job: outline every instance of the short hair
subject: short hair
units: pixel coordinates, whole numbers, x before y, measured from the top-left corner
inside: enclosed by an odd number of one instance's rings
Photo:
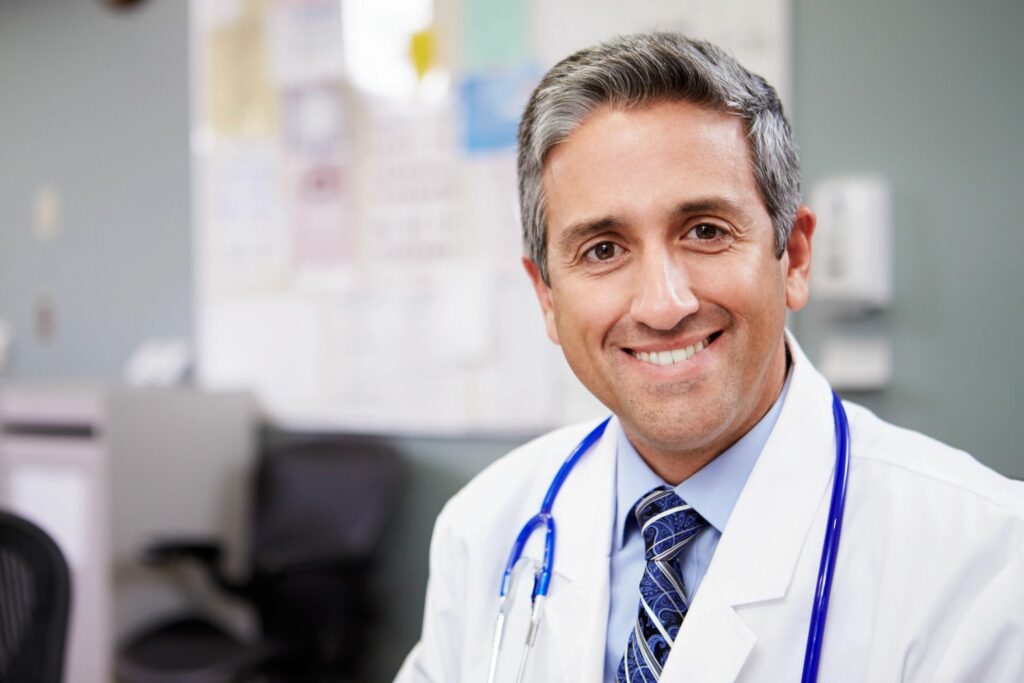
[[[547,257],[545,199],[542,184],[543,163],[551,148],[562,142],[600,106],[634,109],[669,101],[684,101],[738,116],[744,122],[751,148],[753,171],[760,195],[773,224],[777,257],[784,253],[800,199],[800,176],[797,150],[776,90],[761,77],[746,70],[733,57],[712,44],[669,32],[622,36],[578,52],[561,61],[546,74],[531,95],[519,127],[518,178],[524,253],[536,264],[544,281],[550,285]]]

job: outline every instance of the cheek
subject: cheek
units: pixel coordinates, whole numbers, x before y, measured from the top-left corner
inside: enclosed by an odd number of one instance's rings
[[[738,259],[731,261],[708,262],[698,270],[692,271],[695,290],[703,304],[720,307],[739,320],[743,320],[760,335],[762,329],[770,331],[784,324],[787,289],[782,267],[772,254],[771,258],[747,259]]]
[[[616,319],[617,303],[610,300],[602,288],[577,286],[565,288],[555,296],[553,322],[560,341],[567,355],[579,355],[585,351],[593,350],[593,346],[599,346],[610,328],[614,326]]]
[[[724,259],[718,260],[705,260],[690,269],[693,286],[701,299],[721,301],[729,308],[742,309],[753,307],[755,302],[762,301],[775,290],[774,273],[768,272],[762,263],[746,258]]]
[[[781,309],[785,307],[786,295],[786,282],[784,268],[781,262],[772,255],[749,263],[745,267],[737,269],[734,274],[736,278],[734,290],[752,305],[761,308],[757,313],[767,315],[777,308]]]

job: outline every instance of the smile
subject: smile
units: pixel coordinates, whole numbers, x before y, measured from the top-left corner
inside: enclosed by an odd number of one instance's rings
[[[699,353],[711,343],[712,338],[710,337],[693,345],[682,348],[662,351],[648,352],[644,352],[630,351],[631,354],[640,361],[660,366],[665,366],[685,362],[694,356]]]

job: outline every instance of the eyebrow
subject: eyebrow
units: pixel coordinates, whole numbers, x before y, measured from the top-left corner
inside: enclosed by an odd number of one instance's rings
[[[627,222],[612,215],[599,218],[581,221],[569,225],[558,240],[558,248],[562,252],[572,251],[576,245],[584,242],[594,236],[622,226]],[[737,215],[743,223],[749,223],[751,219],[748,211],[741,205],[725,197],[716,196],[686,201],[680,204],[673,210],[672,215],[677,218],[682,218],[703,213],[714,213],[719,212]]]
[[[681,204],[674,210],[673,214],[678,217],[683,217],[703,213],[724,213],[738,216],[744,223],[751,222],[751,216],[747,209],[742,205],[726,197],[720,196],[713,197],[701,198],[685,202]]]
[[[573,251],[576,245],[584,242],[595,235],[606,232],[622,225],[623,221],[611,216],[608,216],[593,220],[587,220],[569,225],[559,239],[558,244],[560,253]]]

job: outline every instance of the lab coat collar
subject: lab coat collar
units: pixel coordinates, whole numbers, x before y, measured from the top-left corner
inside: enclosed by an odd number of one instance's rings
[[[757,640],[735,609],[742,606],[786,597],[801,551],[807,541],[817,511],[827,502],[828,486],[835,465],[830,389],[826,380],[815,370],[794,339],[787,332],[787,341],[793,360],[793,378],[777,423],[749,478],[727,524],[706,575],[675,644],[661,680],[734,681]]]

